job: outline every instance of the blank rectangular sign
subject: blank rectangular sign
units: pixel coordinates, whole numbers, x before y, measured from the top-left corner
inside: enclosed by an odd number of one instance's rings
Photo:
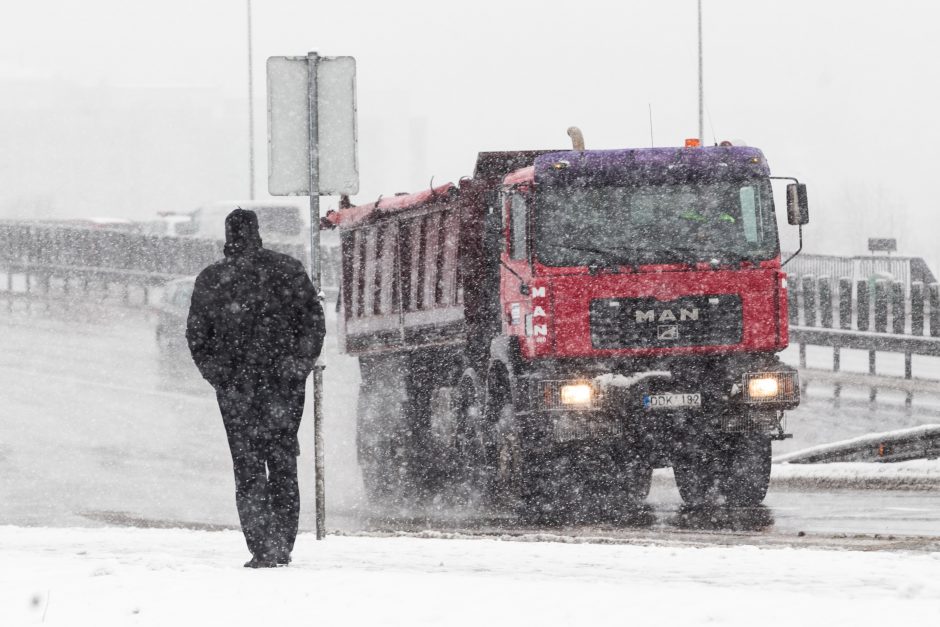
[[[358,192],[358,174],[355,75],[355,61],[353,57],[322,57],[318,64],[318,78],[317,82],[318,106],[319,185],[321,195],[354,194]]]
[[[872,252],[897,252],[897,240],[892,238],[868,238],[868,249]]]
[[[267,62],[268,95],[269,175],[268,188],[271,195],[310,195],[309,96],[308,73],[309,62],[307,57],[270,57]],[[317,112],[318,194],[323,195],[354,194],[358,192],[357,133],[356,120],[355,63],[354,57],[319,57],[317,65]]]
[[[269,173],[268,188],[271,195],[307,195],[309,184],[309,154],[308,67],[307,57],[270,57],[267,62],[268,118],[268,155]]]

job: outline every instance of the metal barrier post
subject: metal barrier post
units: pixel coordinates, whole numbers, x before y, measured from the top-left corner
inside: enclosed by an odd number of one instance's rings
[[[808,327],[813,327],[817,325],[816,306],[816,297],[815,290],[816,284],[813,275],[807,275],[802,278],[803,315],[804,325]]]
[[[869,286],[867,280],[858,280],[856,286],[856,328],[860,331],[868,331],[870,318],[870,301]]]
[[[875,281],[875,295],[874,300],[875,310],[874,314],[875,324],[875,331],[881,333],[886,333],[888,329],[888,305],[889,301],[888,294],[888,282],[882,278]]]
[[[852,283],[850,278],[843,277],[839,279],[839,325],[841,329],[851,329],[852,323]]]
[[[820,313],[820,323],[822,327],[828,328],[832,328],[833,324],[833,301],[830,277],[826,276],[822,276],[817,280],[818,286]]]
[[[891,300],[892,332],[895,334],[904,334],[906,329],[906,311],[904,291],[904,283],[900,281],[894,281],[891,285]]]
[[[918,281],[911,284],[911,297],[910,301],[911,313],[911,334],[917,336],[922,336],[924,331],[924,283]]]

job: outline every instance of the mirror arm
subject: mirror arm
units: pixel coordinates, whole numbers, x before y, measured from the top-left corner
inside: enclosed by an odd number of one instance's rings
[[[520,285],[519,289],[521,294],[526,295],[530,294],[529,286],[526,284],[524,279],[515,271],[500,257],[500,264],[505,268],[513,275],[520,280]]]
[[[781,269],[794,258],[799,255],[801,251],[803,246],[802,225],[798,225],[799,237],[799,246],[797,250],[781,264]]]
[[[802,225],[798,225],[799,239],[799,246],[797,250],[781,264],[781,269],[801,252],[803,245]],[[779,180],[788,180],[799,184],[799,180],[794,177],[771,176],[770,179]]]

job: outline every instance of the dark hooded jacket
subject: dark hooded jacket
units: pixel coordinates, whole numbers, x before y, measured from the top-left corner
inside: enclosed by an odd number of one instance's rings
[[[325,330],[323,311],[313,285],[302,264],[292,257],[263,248],[256,215],[251,211],[236,209],[226,219],[225,259],[205,268],[196,279],[189,312],[186,336],[193,359],[203,377],[218,390],[241,386],[272,383],[286,379],[305,379],[312,369],[322,347]]]

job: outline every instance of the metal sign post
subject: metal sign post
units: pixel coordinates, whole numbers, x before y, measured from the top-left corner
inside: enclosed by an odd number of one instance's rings
[[[319,199],[319,157],[318,134],[318,81],[316,80],[319,61],[319,56],[315,51],[307,55],[308,72],[308,91],[308,124],[309,178],[308,189],[310,201],[310,271],[314,284],[319,292],[321,279],[320,264],[320,248],[319,225],[320,206]],[[325,492],[322,423],[322,374],[324,367],[322,359],[318,359],[313,371],[314,415],[315,511],[316,538],[321,541],[325,536]]]
[[[268,61],[269,168],[269,192],[273,195],[308,195],[310,200],[310,271],[313,282],[319,291],[321,275],[319,224],[321,194],[355,194],[358,190],[358,168],[356,148],[355,60],[351,57],[321,57],[314,51],[303,57],[270,57]],[[313,371],[313,398],[316,530],[316,536],[319,541],[325,537],[325,470],[322,426],[323,362],[319,359]]]

